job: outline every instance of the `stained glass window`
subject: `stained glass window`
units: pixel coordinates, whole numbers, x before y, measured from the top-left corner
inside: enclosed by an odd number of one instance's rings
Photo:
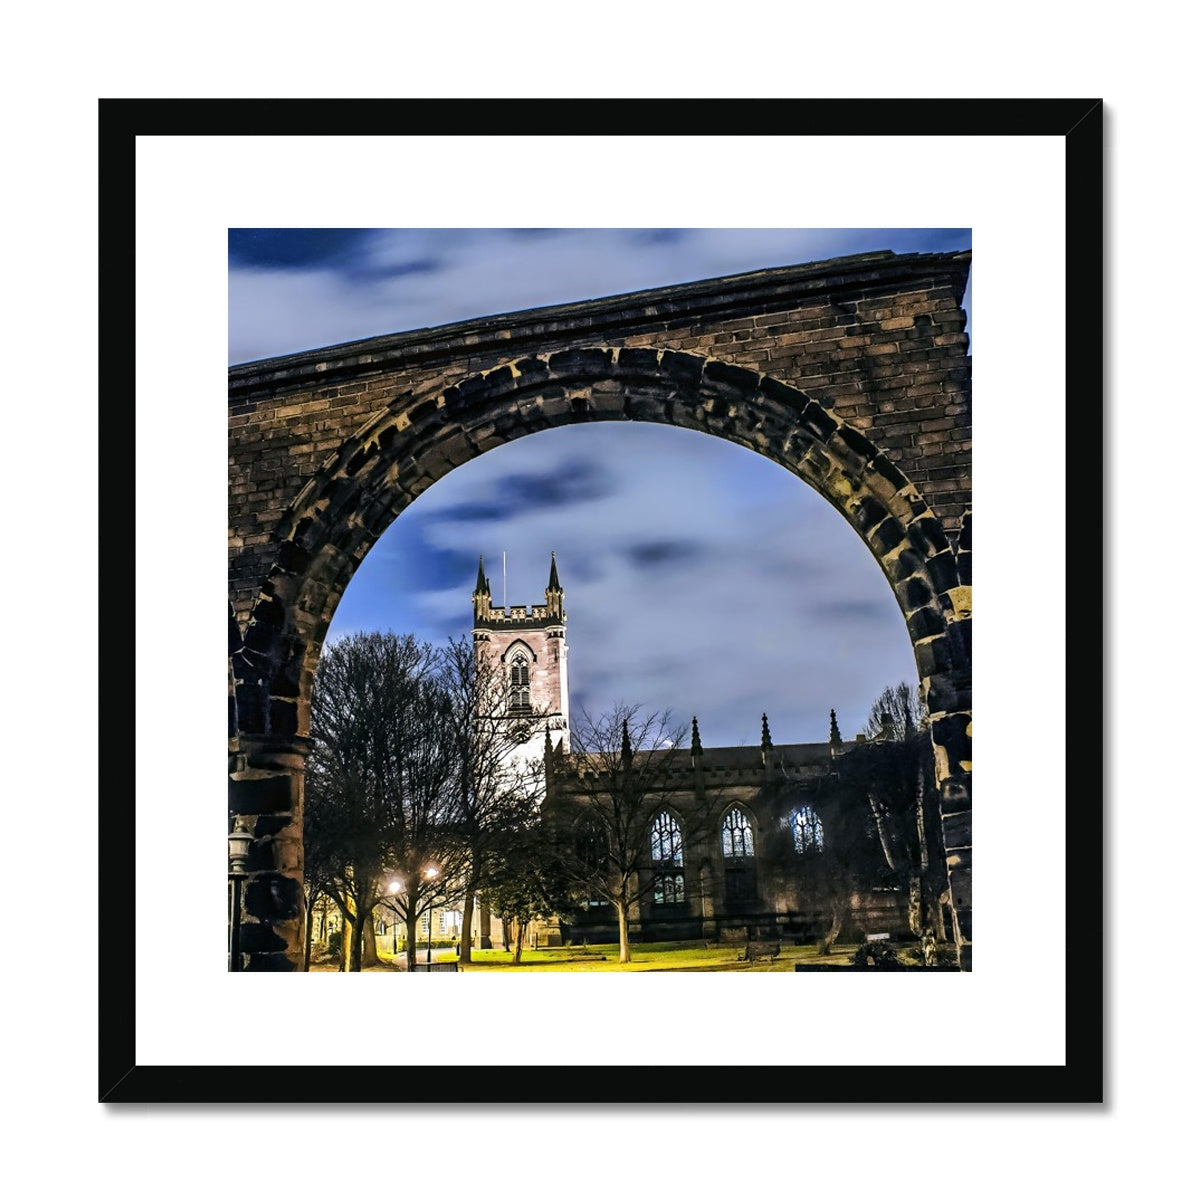
[[[791,823],[796,851],[801,854],[818,853],[823,849],[824,841],[823,827],[819,817],[810,806],[802,806],[792,814]]]
[[[666,904],[681,904],[685,902],[684,881],[684,876],[680,873],[655,876],[654,885],[654,903],[659,905]]]
[[[682,839],[679,824],[671,814],[664,810],[657,815],[651,827],[650,844],[650,858],[656,864],[669,864],[677,866],[683,866]]]
[[[754,856],[754,846],[753,833],[746,813],[741,808],[734,808],[726,816],[722,824],[722,843],[723,855],[727,858],[748,858]]]

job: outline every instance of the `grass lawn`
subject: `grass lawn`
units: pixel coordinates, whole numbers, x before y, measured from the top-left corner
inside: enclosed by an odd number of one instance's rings
[[[691,941],[687,942],[636,943],[631,946],[632,961],[626,964],[619,963],[619,947],[616,943],[534,949],[524,948],[520,965],[512,964],[512,951],[472,949],[471,962],[460,966],[460,971],[556,971],[587,972],[614,971],[631,972],[654,971],[793,971],[797,962],[844,965],[850,962],[857,948],[857,943],[838,945],[832,954],[820,955],[816,946],[781,945],[780,955],[775,959],[747,963],[738,960],[744,946],[738,943],[718,944]],[[917,962],[917,946],[898,943],[894,945],[902,961]],[[393,971],[392,954],[381,950],[379,965],[365,969],[371,971]],[[312,965],[312,971],[337,971],[335,963],[324,961]]]
[[[501,949],[485,950],[472,949],[471,963],[462,965],[462,971],[493,970],[596,972],[601,971],[792,971],[797,961],[848,963],[856,946],[838,947],[833,955],[819,956],[815,947],[782,945],[779,958],[749,963],[738,961],[744,947],[738,944],[707,944],[703,942],[665,942],[661,943],[634,943],[630,949],[632,962],[619,963],[619,947],[616,943],[555,948],[523,949],[521,964],[512,965],[512,954]]]

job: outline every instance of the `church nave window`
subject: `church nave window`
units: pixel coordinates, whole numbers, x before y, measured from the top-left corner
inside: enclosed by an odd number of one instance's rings
[[[793,813],[790,821],[792,829],[795,849],[800,854],[820,853],[824,846],[824,835],[822,823],[819,817],[810,806],[802,806]]]
[[[724,858],[752,858],[754,854],[754,846],[753,833],[746,812],[740,808],[732,808],[722,823],[722,847]]]
[[[656,875],[654,881],[653,898],[655,905],[668,905],[681,904],[685,903],[684,877],[682,873]]]
[[[653,886],[653,900],[656,905],[676,905],[685,903],[684,876],[681,870],[670,870],[683,867],[682,833],[679,824],[672,814],[664,810],[655,817],[650,829],[650,859],[656,871]]]
[[[650,857],[652,862],[659,866],[666,865],[683,866],[683,860],[681,831],[678,822],[670,813],[664,810],[657,815],[652,823],[650,837]]]
[[[755,860],[754,837],[748,814],[739,807],[735,807],[726,814],[721,827],[722,851],[724,860],[725,898],[727,906],[733,911],[743,910],[757,903],[757,877]]]

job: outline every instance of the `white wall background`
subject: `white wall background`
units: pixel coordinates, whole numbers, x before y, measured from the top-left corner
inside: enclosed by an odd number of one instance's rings
[[[862,1162],[888,1164],[887,1192],[914,1198],[942,1186],[989,1198],[1071,1191],[1102,1196],[1173,1191],[1184,1160],[1185,1085],[1195,1053],[1187,991],[1177,986],[1179,935],[1169,921],[1184,899],[1178,876],[1163,875],[1162,822],[1173,821],[1179,844],[1195,838],[1195,815],[1167,757],[1149,749],[1189,733],[1182,687],[1195,676],[1194,646],[1145,647],[1151,630],[1135,607],[1151,592],[1187,597],[1174,540],[1189,527],[1186,380],[1178,370],[1195,264],[1185,114],[1191,107],[1186,39],[1164,35],[1165,5],[1142,6],[1140,25],[1098,23],[1024,2],[923,20],[896,5],[860,4],[853,15],[774,4],[678,19],[675,11],[614,2],[600,10],[536,4],[441,9],[445,16],[367,3],[339,10],[337,23],[327,7],[213,4],[195,11],[125,3],[70,15],[25,9],[10,20],[11,63],[5,77],[10,227],[6,328],[11,344],[7,444],[10,484],[10,739],[10,897],[31,902],[9,931],[6,1135],[32,1194],[55,1197],[115,1188],[126,1196],[205,1196],[273,1187],[305,1196],[352,1188],[468,1194],[508,1177],[526,1196],[596,1196],[706,1182],[714,1194],[745,1184],[738,1148],[750,1139],[776,1148],[770,1185],[853,1197],[877,1195],[882,1182]],[[95,572],[63,567],[68,560],[99,564],[91,500],[96,488],[96,99],[101,96],[306,96],[381,95],[833,96],[1102,96],[1108,103],[1107,381],[1109,720],[1095,740],[1109,767],[1108,1103],[1102,1110],[1035,1107],[792,1109],[758,1106],[653,1110],[288,1108],[104,1107],[96,1102],[95,949],[84,928],[68,952],[61,930],[42,938],[44,899],[62,896],[73,910],[95,889],[97,786],[94,753],[64,761],[64,702],[73,715],[105,695],[87,651],[102,636],[132,644],[132,631],[97,628]],[[850,161],[842,194],[849,209],[890,186]],[[988,288],[981,277],[974,286],[975,367],[987,346]],[[468,162],[428,182],[430,195],[448,196],[472,185]],[[587,1131],[625,1149],[585,1159],[564,1149]],[[932,154],[913,163],[953,190],[954,165]],[[796,224],[818,224],[803,209],[828,209],[830,196],[795,195]],[[181,267],[194,261],[196,234],[184,218],[177,231]],[[592,169],[547,188],[606,187]],[[154,298],[164,313],[196,317],[178,294]],[[1054,305],[1021,315],[1026,329],[1054,324]],[[302,187],[319,185],[322,162],[307,156]],[[69,453],[70,475],[47,478],[47,463]],[[1019,208],[1026,181],[998,180]],[[254,180],[235,176],[218,180],[229,197]],[[1184,606],[1166,614],[1170,632],[1187,626]],[[182,181],[205,194],[213,181],[200,172]],[[383,203],[369,172],[355,186]],[[166,857],[187,861],[186,847],[168,841]],[[1038,278],[1048,262],[1013,265]],[[201,336],[196,353],[225,358]],[[748,166],[742,184],[754,190],[760,174]],[[925,1171],[950,1170],[939,1185]]]

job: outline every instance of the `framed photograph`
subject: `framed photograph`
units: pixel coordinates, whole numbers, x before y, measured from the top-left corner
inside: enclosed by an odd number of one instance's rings
[[[106,596],[135,592],[135,654],[101,647],[101,671],[134,689],[134,727],[101,708],[102,776],[133,758],[135,788],[102,802],[99,1099],[105,1103],[178,1101],[444,1103],[936,1103],[1102,1102],[1102,760],[1078,744],[1102,719],[1101,607],[1072,601],[1102,590],[1100,423],[1073,419],[1101,393],[1103,104],[1085,100],[645,101],[625,133],[614,101],[563,101],[572,135],[549,132],[545,101],[100,101],[102,517],[110,548],[132,535],[133,555],[101,553]],[[421,1068],[420,1097],[396,1094],[397,1067]]]

